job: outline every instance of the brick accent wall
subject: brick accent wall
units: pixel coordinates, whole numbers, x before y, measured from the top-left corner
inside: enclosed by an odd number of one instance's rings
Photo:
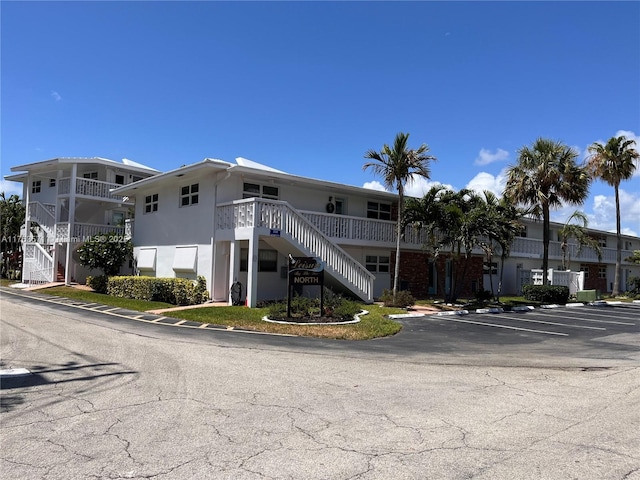
[[[415,298],[420,299],[429,297],[429,264],[430,258],[427,254],[420,252],[401,252],[400,263],[400,287],[408,289]],[[460,279],[461,284],[458,290],[460,297],[473,297],[476,291],[483,289],[483,256],[475,256],[470,259],[465,277]],[[430,295],[439,298],[444,298],[446,264],[448,257],[442,255],[436,260],[437,282],[436,295]],[[393,274],[395,267],[395,250],[390,253],[391,284],[389,288],[393,288]],[[461,262],[457,262],[456,268],[464,268]]]
[[[606,266],[603,264],[581,264],[581,267],[586,267],[585,271],[585,275],[584,288],[586,290],[598,290],[603,293],[610,291],[607,282],[607,278],[598,278],[599,274],[599,268]]]

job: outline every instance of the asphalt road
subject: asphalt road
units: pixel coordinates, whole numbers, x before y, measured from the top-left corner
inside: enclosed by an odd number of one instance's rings
[[[3,289],[0,306],[1,368],[27,368],[30,376],[1,380],[0,471],[3,479],[157,478],[172,479],[640,479],[640,308],[633,306],[563,308],[522,313],[406,318],[402,332],[395,337],[359,343],[263,335],[206,328],[119,310],[105,312],[103,307],[19,297]]]

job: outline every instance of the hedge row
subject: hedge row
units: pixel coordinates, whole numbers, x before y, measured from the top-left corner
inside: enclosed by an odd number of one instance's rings
[[[554,304],[566,304],[570,294],[568,286],[550,285],[525,285],[523,288],[523,295],[526,300]]]
[[[116,297],[127,298],[149,301],[156,301],[179,305],[193,305],[205,302],[209,297],[206,286],[206,280],[203,276],[199,276],[196,282],[182,278],[162,278],[139,276],[115,276],[107,278],[101,275],[100,277],[87,277],[87,285],[91,286],[95,291],[108,294]]]

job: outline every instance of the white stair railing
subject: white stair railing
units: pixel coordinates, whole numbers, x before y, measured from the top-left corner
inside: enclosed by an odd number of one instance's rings
[[[319,229],[286,202],[280,201],[271,201],[254,198],[220,206],[218,210],[218,229],[255,228],[275,229],[279,230],[281,236],[285,236],[310,256],[315,256],[321,258],[327,270],[364,300],[369,302],[373,301],[373,282],[375,277],[363,266],[341,248],[335,244]]]
[[[54,262],[51,256],[40,244],[31,242],[24,245],[23,259],[25,266],[26,277],[31,281],[32,277],[37,283],[48,283],[54,281]]]
[[[54,238],[55,234],[55,205],[41,203],[36,201],[37,202],[30,202],[28,206],[28,212],[30,220],[37,222],[42,229],[46,232],[49,238]]]

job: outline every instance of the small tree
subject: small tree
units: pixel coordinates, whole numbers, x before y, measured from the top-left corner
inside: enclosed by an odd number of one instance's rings
[[[133,253],[133,247],[130,240],[122,242],[122,236],[114,233],[97,235],[79,247],[77,251],[81,265],[93,270],[98,269],[103,271],[104,275],[111,276],[118,274],[121,267],[127,259],[131,258]]]

